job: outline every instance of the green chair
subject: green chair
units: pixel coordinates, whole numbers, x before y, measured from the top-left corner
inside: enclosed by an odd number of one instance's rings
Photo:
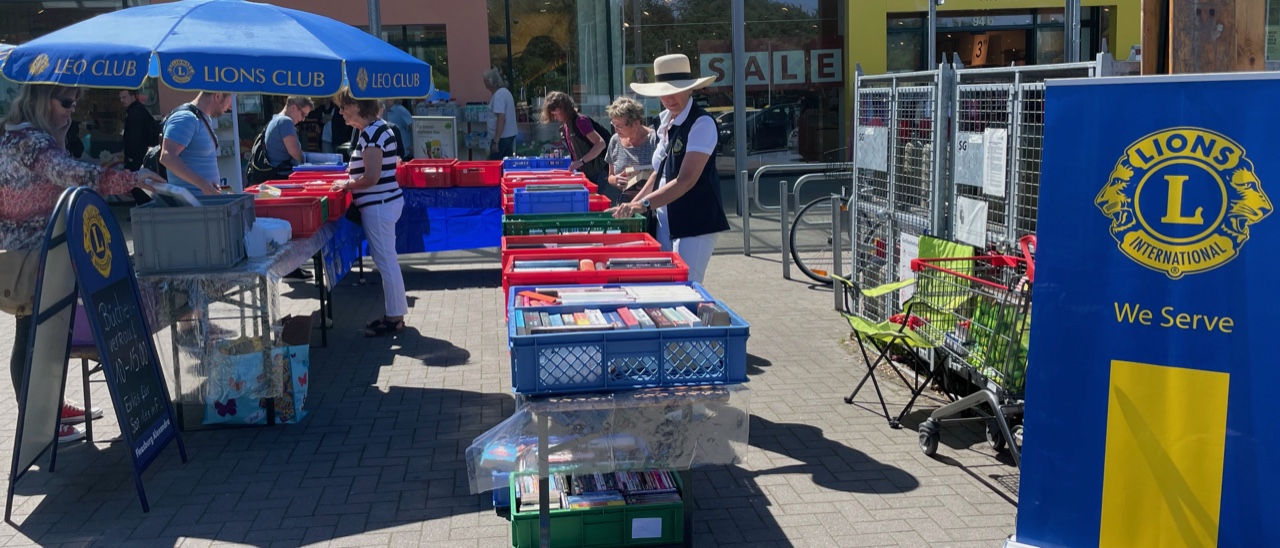
[[[867,366],[867,371],[845,402],[850,405],[869,379],[872,383],[884,415],[891,428],[899,429],[902,418],[910,411],[916,400],[938,375],[939,368],[933,366],[920,355],[921,350],[933,351],[943,344],[943,335],[956,318],[951,312],[963,304],[967,297],[955,291],[936,290],[932,287],[916,287],[915,294],[904,303],[900,323],[887,318],[870,318],[858,312],[860,299],[880,299],[917,284],[917,278],[901,280],[866,289],[861,288],[851,280],[833,276],[842,295],[841,315],[847,320]],[[911,392],[910,399],[896,418],[891,416],[876,376],[877,367],[882,363],[891,364],[895,351],[910,364],[929,372],[923,380],[917,375],[913,383],[895,367],[890,367]],[[919,248],[919,259],[972,257],[973,247],[926,236],[921,236]],[[876,357],[872,359],[868,347],[874,350]]]

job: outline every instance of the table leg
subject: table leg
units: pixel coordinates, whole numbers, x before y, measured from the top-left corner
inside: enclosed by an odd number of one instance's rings
[[[264,337],[270,338],[271,330],[271,311],[269,292],[269,279],[265,276],[258,276],[259,281],[256,293],[261,299],[258,313],[261,320],[257,325],[261,326]],[[266,414],[268,426],[274,426],[276,422],[275,398],[266,398]],[[274,341],[267,340],[267,348],[264,352],[264,372],[270,371],[266,368],[274,367],[271,358],[271,345]],[[272,376],[268,374],[268,381]]]
[[[539,521],[540,543],[541,548],[551,548],[549,504],[549,415],[541,412],[538,417],[538,454],[539,510]]]
[[[693,538],[694,534],[693,517],[694,512],[693,489],[694,482],[692,472],[688,470],[679,471],[681,477],[682,487],[681,497],[683,502],[683,546],[689,548],[693,546]]]
[[[320,306],[320,326],[322,343],[320,347],[327,347],[327,339],[328,325],[331,314],[330,308],[331,304],[331,295],[328,291],[324,273],[324,263],[321,253],[317,253],[313,258],[316,272],[315,277],[319,294]]]

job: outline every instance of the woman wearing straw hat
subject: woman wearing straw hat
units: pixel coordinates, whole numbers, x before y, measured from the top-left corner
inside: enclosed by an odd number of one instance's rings
[[[631,90],[640,95],[660,98],[665,109],[660,116],[657,149],[653,156],[654,172],[633,201],[615,208],[615,217],[629,217],[637,213],[655,211],[658,221],[658,238],[664,250],[675,251],[688,266],[690,281],[702,282],[714,247],[717,234],[730,228],[724,211],[718,172],[711,158],[717,145],[718,131],[713,118],[692,100],[692,91],[710,85],[713,77],[693,78],[689,60],[684,54],[672,54],[657,58],[654,63],[654,83],[630,83]]]

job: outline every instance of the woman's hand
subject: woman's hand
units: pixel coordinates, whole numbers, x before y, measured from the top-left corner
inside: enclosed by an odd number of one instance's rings
[[[583,166],[583,162],[577,160],[573,160],[570,164],[570,171],[577,171]]]
[[[607,211],[611,212],[614,218],[632,218],[635,214],[643,211],[643,206],[637,202],[630,202],[611,208]]]
[[[353,181],[349,179],[347,180],[337,182],[332,185],[330,190],[335,192],[344,191],[348,191],[352,182]]]
[[[165,179],[161,177],[157,174],[149,170],[141,169],[135,173],[135,187],[154,192],[155,189],[151,186],[151,183],[166,183]]]

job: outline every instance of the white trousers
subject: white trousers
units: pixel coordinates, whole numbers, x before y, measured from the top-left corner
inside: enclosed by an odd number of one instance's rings
[[[385,316],[396,317],[405,315],[408,310],[405,286],[396,251],[396,239],[395,226],[402,213],[404,202],[402,198],[386,203],[366,206],[360,209],[363,228],[370,247],[370,253],[381,276],[384,295]]]
[[[682,238],[674,240],[670,239],[669,222],[666,206],[657,209],[658,229],[657,238],[663,251],[675,251],[689,268],[689,281],[702,283],[714,249],[718,233],[714,233]]]

